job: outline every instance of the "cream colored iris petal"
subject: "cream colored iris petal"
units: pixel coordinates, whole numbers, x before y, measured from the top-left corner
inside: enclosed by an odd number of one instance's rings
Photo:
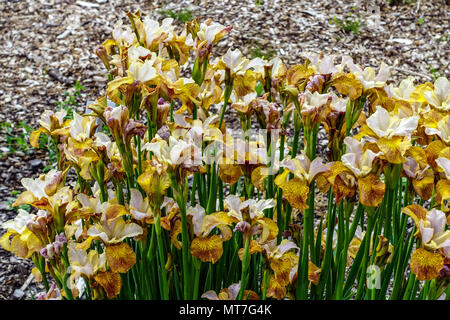
[[[293,249],[299,250],[299,247],[293,242],[289,240],[285,239],[284,238],[278,247],[278,251],[282,254]]]
[[[382,62],[378,73],[376,77],[375,76],[375,81],[379,83],[384,83],[388,80],[390,73],[390,68],[386,63]]]
[[[251,219],[264,216],[264,210],[266,209],[273,208],[275,205],[275,201],[272,199],[260,200],[258,201],[251,199],[246,201],[243,203],[247,203],[249,200],[250,214]]]
[[[302,107],[303,110],[306,107],[305,111],[314,107],[319,107],[327,103],[328,100],[330,96],[329,94],[320,94],[316,91],[317,92],[311,93],[308,89],[305,93],[305,103]]]
[[[346,153],[341,158],[342,163],[354,173],[358,177],[363,176],[369,173],[372,169],[373,160],[377,156],[381,154],[381,152],[375,153],[370,150],[363,151],[362,143],[357,140],[347,136],[344,140],[346,147]]]
[[[151,52],[151,51],[146,48],[142,46],[132,46],[128,49],[127,54],[128,52],[128,64],[131,65],[137,61],[141,57],[145,57],[149,55],[152,55],[152,57],[156,58],[156,54]]]
[[[192,220],[194,228],[194,234],[199,238],[202,234],[202,224],[204,219],[206,215],[205,209],[198,204],[197,203],[195,207],[188,207],[187,210],[187,215],[188,215],[192,216]]]
[[[316,157],[311,163],[309,168],[308,177],[308,182],[311,183],[315,178],[318,174],[328,171],[331,166],[331,163],[329,163],[323,164],[322,159],[321,157]]]
[[[115,25],[112,33],[114,40],[120,44],[124,45],[127,44],[131,44],[133,41],[135,36],[133,32],[130,27],[127,26],[123,27],[123,23],[122,21],[118,21]]]
[[[394,131],[393,135],[404,136],[408,136],[409,138],[417,127],[419,118],[419,116],[413,116],[411,117],[403,118],[398,122],[398,126],[397,127]]]
[[[332,97],[332,101],[330,105],[330,108],[335,111],[342,113],[346,112],[346,109],[348,102],[350,99],[349,97],[343,98],[339,98],[336,94],[332,93],[331,95]]]
[[[42,197],[47,197],[47,194],[45,192],[45,181],[39,179],[23,178],[21,181],[22,185],[27,189],[25,190],[31,191],[36,198],[39,199],[44,198]]]
[[[359,168],[359,162],[357,156],[357,154],[353,153],[347,153],[343,155],[342,154],[341,160],[344,165],[345,166],[351,170],[357,177],[361,176],[361,172]]]
[[[129,205],[131,214],[136,220],[140,220],[141,221],[147,218],[149,218],[153,216],[153,214],[150,209],[149,202],[148,204],[148,199],[144,199],[140,191],[136,189],[130,189],[131,193],[130,203]]]
[[[14,230],[16,233],[21,234],[25,231],[27,222],[33,220],[33,218],[37,216],[35,214],[31,214],[25,210],[21,209],[18,209],[18,213],[16,217],[3,223],[2,226],[3,229],[7,229]]]
[[[433,230],[433,234],[437,234],[443,231],[445,227],[446,223],[446,218],[445,214],[441,211],[436,209],[433,209],[428,212],[426,217],[430,224],[430,226]]]
[[[240,198],[234,195],[229,195],[225,200],[226,205],[227,203],[228,211],[228,215],[229,215],[236,218],[238,221],[242,221],[242,215],[240,211],[241,209],[241,202]]]
[[[414,116],[400,119],[397,115],[390,115],[388,111],[381,106],[377,106],[376,112],[369,117],[366,121],[369,128],[379,137],[384,137],[389,138],[395,136],[405,136],[410,137],[413,132],[417,127],[419,118],[418,116]]]
[[[100,270],[104,270],[106,261],[106,257],[104,253],[100,254],[94,250],[89,251],[87,254],[85,249],[76,249],[77,243],[70,241],[68,245],[68,257],[72,271],[72,276],[75,277],[82,275],[89,277],[93,275]]]
[[[443,169],[445,175],[447,180],[450,180],[450,159],[442,157],[440,157],[435,160],[439,167]]]
[[[376,110],[366,121],[367,124],[370,129],[379,137],[383,137],[388,135],[388,131],[392,126],[393,125],[389,115],[388,111],[383,108],[379,106],[378,106]]]
[[[252,68],[256,73],[261,75],[263,78],[265,75],[265,66],[268,65],[268,62],[258,57],[254,58],[255,59],[250,60],[246,67],[248,69]]]
[[[129,237],[134,237],[142,234],[143,233],[143,229],[138,225],[133,223],[125,223],[125,221],[120,219],[118,219],[112,223],[114,226],[111,236],[112,243],[118,243]]]
[[[438,135],[445,143],[450,144],[450,117],[448,114],[447,116],[443,118],[438,122],[437,127],[438,128],[426,127],[424,132],[428,135]]]
[[[419,228],[421,235],[421,236],[423,243],[427,243],[432,239],[433,235],[433,229],[428,227],[425,227],[425,222],[422,220],[420,220],[419,223]]]
[[[128,75],[133,77],[135,80],[140,81],[144,83],[154,79],[157,75],[157,71],[156,70],[153,66],[153,62],[149,60],[147,60],[143,63],[139,61],[133,62],[129,67],[127,71]]]
[[[243,58],[241,51],[239,49],[231,50],[231,47],[223,57],[223,61],[228,68],[230,69],[232,74],[245,71],[246,70],[246,66],[249,62],[247,58]]]
[[[450,82],[445,77],[441,77],[435,80],[434,87],[434,91],[426,91],[424,94],[427,101],[429,103],[435,107],[445,109],[443,110],[448,110],[449,105],[450,101]]]
[[[414,77],[411,76],[401,81],[399,87],[394,87],[391,85],[387,87],[384,89],[388,88],[388,95],[397,99],[402,100],[408,101],[410,97],[411,93],[412,93],[417,89],[414,85],[414,81],[415,81]]]

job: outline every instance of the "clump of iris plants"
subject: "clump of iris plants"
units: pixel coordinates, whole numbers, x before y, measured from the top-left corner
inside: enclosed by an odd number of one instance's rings
[[[67,117],[67,110],[46,110],[30,139],[31,146],[39,148],[39,137],[46,134],[54,143],[57,162],[54,169],[38,177],[21,179],[24,189],[13,206],[30,205],[35,209],[30,212],[20,209],[16,217],[1,226],[7,231],[0,239],[2,248],[34,262],[33,274],[46,288],[39,299],[427,299],[450,298],[450,252],[449,208],[450,194],[450,83],[442,76],[431,83],[417,83],[411,76],[396,86],[389,82],[390,67],[384,63],[376,70],[359,66],[351,58],[307,53],[300,64],[288,66],[280,59],[246,58],[239,49],[229,49],[224,56],[216,56],[213,49],[232,29],[209,20],[190,20],[181,31],[170,17],[158,22],[137,12],[127,14],[130,25],[116,24],[112,36],[95,50],[108,74],[106,93],[89,106],[90,112]],[[328,200],[325,206],[319,206],[317,194]],[[327,143],[318,142],[319,130],[323,131]],[[318,154],[320,144],[327,147],[321,158]],[[67,175],[76,176],[76,182],[71,182]],[[230,127],[231,120],[239,126]]]

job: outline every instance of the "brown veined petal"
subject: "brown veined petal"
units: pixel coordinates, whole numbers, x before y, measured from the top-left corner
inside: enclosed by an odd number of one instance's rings
[[[43,247],[41,240],[32,232],[28,229],[27,229],[20,235],[20,239],[28,249],[28,257],[29,257],[35,252],[39,252]]]
[[[417,227],[418,225],[419,227],[419,221],[422,220],[426,220],[427,210],[423,207],[417,204],[412,204],[402,209],[402,212],[407,215],[411,217],[414,221]]]
[[[233,234],[231,228],[225,225],[219,225],[216,227],[220,230],[222,241],[227,241],[231,239],[232,235]]]
[[[406,137],[395,136],[389,139],[383,137],[377,140],[377,145],[383,154],[387,161],[394,164],[399,164],[405,162],[406,160],[404,156],[407,150],[411,147],[411,143],[410,139]]]
[[[240,166],[232,164],[220,164],[219,177],[223,182],[228,183],[231,185],[235,184],[243,174],[243,172]]]
[[[258,242],[255,240],[251,240],[249,249],[249,253],[250,255],[256,253],[261,253],[262,251],[262,249]],[[240,260],[242,261],[243,256],[244,252],[244,248],[240,248],[238,251],[238,255]]]
[[[182,244],[178,238],[179,235],[181,234],[182,230],[181,220],[176,220],[171,230],[170,231],[170,237],[172,242],[177,249],[181,249],[182,248]]]
[[[315,285],[317,285],[319,281],[320,277],[321,269],[316,266],[313,262],[309,261],[308,268],[308,280],[314,284]]]
[[[220,211],[221,212],[216,212],[205,216],[203,220],[201,228],[201,232],[206,236],[214,229],[212,228],[223,226],[231,226],[233,222],[237,222],[237,220],[233,217],[228,215],[228,214],[229,213]],[[218,229],[222,230],[221,228]]]
[[[325,193],[324,194],[328,193],[330,186],[329,181],[328,183],[327,177],[329,173],[329,172],[330,171],[326,172],[322,175],[317,176],[316,179],[316,185],[321,193]]]
[[[269,175],[269,171],[267,167],[263,166],[259,166],[258,168],[254,169],[251,175],[251,179],[252,183],[255,187],[261,191],[265,191],[265,180]]]
[[[351,74],[344,74],[340,75],[334,79],[332,81],[331,85],[335,87],[338,92],[349,97],[353,101],[361,96],[363,88],[362,83],[356,79],[354,75],[350,73]]]
[[[270,277],[269,284],[267,289],[266,296],[270,298],[271,297],[276,299],[279,300],[283,299],[286,295],[287,292],[285,287],[281,285],[280,284],[275,278],[273,274]],[[264,284],[262,281],[261,289],[264,290]]]
[[[136,262],[136,256],[134,252],[130,246],[126,243],[121,243],[116,245],[106,247],[106,258],[110,267],[113,272],[126,273]]]
[[[233,82],[233,87],[238,96],[244,97],[246,95],[250,93],[254,92],[257,84],[257,80],[255,72],[251,70],[247,70],[244,75],[236,75]]]
[[[308,206],[306,203],[309,191],[309,187],[299,178],[295,178],[290,180],[286,183],[282,185],[283,194],[288,201],[292,207],[302,211],[308,208]]]
[[[40,128],[32,132],[30,136],[30,145],[34,147],[35,148],[39,149],[39,138],[41,133],[48,133],[48,131],[42,127],[40,127]]]
[[[11,252],[22,258],[28,258],[31,256],[31,252],[28,249],[25,242],[21,241],[20,236],[21,235],[16,235],[18,236],[14,236],[11,241]]]
[[[244,290],[244,291],[243,299],[246,300],[260,300],[260,299],[257,293],[252,290]]]
[[[413,158],[419,165],[421,169],[425,168],[427,164],[427,156],[425,150],[420,147],[416,146],[412,146],[406,151],[405,156],[407,157],[409,156]]]
[[[446,146],[441,140],[437,140],[432,142],[425,148],[425,150],[428,164],[437,172],[439,172],[439,167],[435,161],[439,156],[441,151],[446,148]]]
[[[433,192],[434,186],[434,174],[432,169],[427,169],[423,177],[420,179],[413,179],[412,181],[415,192],[419,195],[421,199],[425,200],[429,200],[431,197]]]
[[[436,278],[439,274],[444,265],[444,257],[439,253],[433,253],[428,251],[423,248],[419,248],[412,254],[411,259],[410,265],[411,269],[416,276],[418,280],[431,280]]]
[[[210,262],[215,263],[219,260],[223,253],[223,243],[221,238],[217,234],[212,236],[203,238],[199,237],[194,238],[191,244],[190,250],[191,254],[199,259],[204,262]]]
[[[445,213],[449,212],[450,208],[450,181],[448,180],[440,180],[436,185],[436,191],[435,202],[441,205],[441,211],[445,212]]]
[[[371,207],[377,207],[382,201],[384,196],[385,190],[385,185],[379,178],[379,177],[373,174],[370,174],[365,177],[358,179],[358,187],[360,199],[361,204]]]
[[[37,200],[32,191],[23,191],[12,205],[14,207],[16,207],[25,204],[31,204],[35,201]]]
[[[122,283],[120,274],[114,272],[108,271],[106,272],[102,272],[95,275],[94,278],[104,289],[108,297],[109,298],[113,298],[119,294],[121,290]]]
[[[264,243],[271,240],[275,239],[277,236],[279,231],[277,223],[271,219],[270,219],[266,217],[262,218],[257,220],[257,221],[262,227],[262,232],[260,238],[260,243]]]
[[[285,286],[289,284],[289,277],[292,267],[292,263],[290,258],[288,255],[284,255],[278,259],[271,259],[270,264],[271,269],[274,271],[275,278],[277,281],[281,286]]]
[[[314,69],[310,67],[308,67],[304,65],[296,65],[292,67],[287,71],[287,80],[288,84],[293,85],[297,85],[301,80],[306,79],[313,75],[314,73]]]
[[[111,223],[113,221],[117,218],[128,214],[128,212],[124,206],[117,204],[111,204],[107,209],[105,214],[106,216],[106,220],[107,224]]]
[[[353,197],[356,189],[355,182],[355,178],[352,172],[339,161],[337,161],[330,167],[330,171],[325,172],[324,176],[327,178],[328,182],[332,187],[332,191],[336,196],[336,202],[339,204],[342,199],[347,196],[349,197]]]
[[[358,251],[359,251],[362,241],[358,237],[354,237],[351,241],[348,248],[348,252],[350,257],[354,259],[355,259],[356,256]]]

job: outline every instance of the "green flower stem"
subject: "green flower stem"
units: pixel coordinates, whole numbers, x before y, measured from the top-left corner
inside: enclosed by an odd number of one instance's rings
[[[199,299],[198,298],[199,290],[200,274],[201,266],[201,261],[196,258],[193,257],[194,273],[195,271],[194,282],[194,286],[192,299],[195,300]]]
[[[369,258],[370,240],[372,233],[374,225],[375,215],[374,213],[368,213],[368,220],[366,233],[364,237],[367,239],[364,246],[363,250],[363,254],[362,261],[360,269],[360,276],[359,280],[358,285],[356,300],[360,300],[363,295],[366,282],[367,266]],[[366,208],[369,210],[373,210],[373,208]]]
[[[293,143],[291,153],[291,157],[294,158],[297,154],[298,148],[298,144],[300,132],[301,125],[300,116],[299,117],[298,113],[294,113],[294,132]]]
[[[264,269],[263,277],[264,289],[262,293],[262,300],[266,300],[266,296],[269,283],[270,277],[270,271],[268,269]]]
[[[209,194],[206,212],[208,214],[215,212],[216,208],[217,190],[217,184],[218,176],[217,172],[218,170],[217,166],[214,161],[211,167],[212,167],[210,178],[211,183],[210,184]]]
[[[160,216],[159,213],[155,220],[155,228],[158,246],[159,259],[160,263],[160,275],[162,280],[161,297],[162,300],[168,300],[169,298],[169,290],[167,282],[167,274],[165,269],[165,265],[164,250],[162,245],[161,230],[160,220]]]
[[[123,185],[123,183],[121,181],[117,181],[115,184],[116,194],[117,200],[120,205],[124,205]]]
[[[251,238],[249,235],[245,235],[244,238],[244,249],[242,261],[241,281],[241,285],[237,300],[242,300],[244,295],[244,292],[246,288],[248,280],[248,270],[250,262],[250,257],[249,253]]]
[[[65,273],[63,277],[62,284],[66,295],[69,300],[74,300],[74,298],[70,289],[67,285],[68,279],[69,281],[70,273],[68,271],[70,267],[70,264],[68,259],[67,250],[67,244],[64,244],[61,254],[62,259],[63,259],[65,270],[66,272]]]
[[[227,107],[232,91],[233,85],[233,80],[230,75],[230,71],[227,67],[225,77],[225,81],[226,85],[224,95],[224,102],[221,110],[219,123],[218,127],[220,131],[221,129],[224,118],[225,111]]]
[[[190,247],[190,242],[188,234],[187,215],[186,211],[186,207],[187,199],[184,191],[185,185],[179,186],[176,180],[172,180],[172,188],[177,192],[176,200],[180,210],[182,227],[182,255],[183,259],[182,263],[183,267],[183,296],[185,300],[191,299],[191,291],[190,293],[191,285],[191,274],[190,270],[191,264],[191,256],[189,251]]]
[[[35,252],[32,256],[32,259],[34,264],[41,274],[43,284],[47,292],[48,292],[50,288],[48,282],[45,271],[45,260],[40,254],[36,253]]]
[[[174,102],[172,99],[170,102],[170,121],[173,122],[174,122],[173,114],[174,108]]]

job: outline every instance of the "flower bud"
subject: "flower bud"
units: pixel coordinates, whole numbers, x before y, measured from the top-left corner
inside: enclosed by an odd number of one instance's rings
[[[57,235],[56,234],[55,241],[60,243],[62,244],[66,244],[67,242],[67,241],[66,237],[64,233],[59,233],[61,234]]]
[[[133,119],[129,119],[126,124],[125,126],[124,133],[124,139],[126,144],[128,144],[133,136],[138,135],[143,139],[147,129],[147,127],[141,122]]]
[[[52,246],[53,246],[54,251],[55,255],[60,255],[61,252],[64,245],[63,243],[59,242],[54,242]]]
[[[111,131],[115,139],[121,138],[127,122],[129,118],[129,112],[128,108],[124,106],[120,106],[116,107],[107,106],[103,114],[107,125]]]
[[[324,76],[320,75],[314,75],[309,78],[309,80],[306,85],[305,89],[310,91],[313,92],[318,91],[319,93],[322,92],[323,86],[325,82],[325,80]]]
[[[48,260],[49,258],[48,254],[48,250],[47,247],[45,247],[41,249],[40,252],[41,256],[45,258],[44,259]]]
[[[251,228],[251,226],[248,222],[244,221],[241,221],[237,223],[234,229],[234,232],[239,231],[243,234],[245,234],[249,232]]]
[[[98,47],[95,50],[96,55],[99,57],[105,66],[107,70],[110,70],[111,66],[110,68],[109,60],[106,48],[102,45]]]
[[[88,108],[94,112],[98,117],[106,122],[103,115],[107,106],[107,98],[105,94],[104,96],[103,96],[99,98],[94,102],[89,105]]]

